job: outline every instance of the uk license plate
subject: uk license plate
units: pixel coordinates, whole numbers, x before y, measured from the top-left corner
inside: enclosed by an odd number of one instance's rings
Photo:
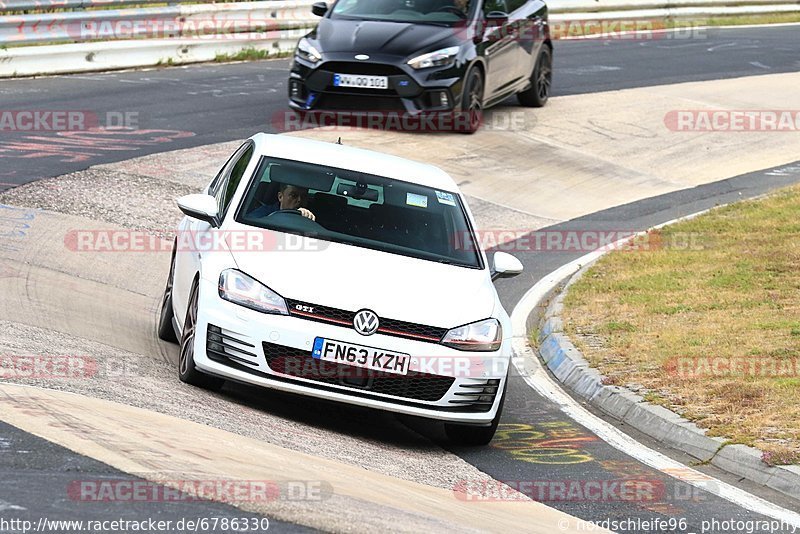
[[[333,85],[336,87],[353,87],[360,88],[383,89],[388,89],[388,76],[357,75],[351,74],[342,74],[336,73],[334,76],[334,81]]]
[[[313,358],[331,362],[402,375],[407,375],[410,363],[410,358],[409,354],[328,339],[316,337],[314,343],[312,354]]]

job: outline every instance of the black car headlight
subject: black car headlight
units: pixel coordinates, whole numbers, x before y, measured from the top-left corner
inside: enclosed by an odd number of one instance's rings
[[[321,53],[312,45],[310,43],[308,39],[304,37],[299,41],[295,52],[298,57],[312,63],[318,63],[322,58]]]
[[[441,344],[460,350],[471,351],[495,351],[500,348],[502,341],[502,327],[497,319],[488,319],[451,329],[445,335],[441,342]]]
[[[223,299],[248,308],[264,313],[288,315],[288,311],[284,298],[251,277],[235,269],[227,269],[221,273],[219,281],[219,296]]]
[[[452,46],[414,57],[407,62],[408,65],[415,69],[422,69],[432,67],[437,67],[450,65],[454,63],[460,48],[459,46]]]

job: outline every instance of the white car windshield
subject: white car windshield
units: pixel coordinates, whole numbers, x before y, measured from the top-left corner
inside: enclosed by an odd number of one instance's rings
[[[458,194],[388,178],[325,166],[266,157],[261,160],[236,213],[236,220],[242,224],[312,237],[432,261],[479,269],[483,268],[473,232]],[[310,210],[316,216],[314,221],[301,215],[300,207]]]

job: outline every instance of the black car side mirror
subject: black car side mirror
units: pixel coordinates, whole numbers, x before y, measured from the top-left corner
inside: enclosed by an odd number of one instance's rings
[[[314,15],[322,17],[326,14],[328,10],[328,5],[324,2],[317,2],[311,5],[311,10]]]

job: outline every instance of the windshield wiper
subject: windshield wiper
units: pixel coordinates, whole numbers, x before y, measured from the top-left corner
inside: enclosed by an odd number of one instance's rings
[[[419,20],[413,22],[416,23],[426,25],[434,25],[444,27],[451,27],[452,25],[451,23],[440,21]]]
[[[458,262],[452,260],[441,258],[441,259],[434,260],[438,263],[449,265],[457,266],[461,267],[477,269],[478,267],[474,265]]]

